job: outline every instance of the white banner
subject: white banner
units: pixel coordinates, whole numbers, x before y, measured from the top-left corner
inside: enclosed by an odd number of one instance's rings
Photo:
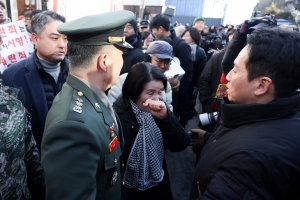
[[[0,26],[0,35],[2,39],[3,42],[1,46],[1,54],[0,69],[2,73],[9,65],[19,62],[21,60],[28,58],[32,53],[34,51],[32,43],[23,21],[17,21],[11,23],[5,24]]]

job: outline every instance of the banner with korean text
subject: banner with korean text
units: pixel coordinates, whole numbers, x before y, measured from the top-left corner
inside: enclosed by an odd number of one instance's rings
[[[28,58],[32,53],[34,51],[32,43],[23,21],[15,21],[17,22],[7,23],[9,24],[0,25],[0,35],[2,39],[2,44],[0,45],[1,49],[1,54],[0,69],[2,73],[7,67],[8,67],[12,64],[19,62],[21,60]]]

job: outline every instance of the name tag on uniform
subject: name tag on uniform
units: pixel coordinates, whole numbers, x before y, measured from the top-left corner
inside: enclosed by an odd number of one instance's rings
[[[117,135],[111,142],[109,145],[109,151],[112,152],[115,148],[119,142],[118,139]]]

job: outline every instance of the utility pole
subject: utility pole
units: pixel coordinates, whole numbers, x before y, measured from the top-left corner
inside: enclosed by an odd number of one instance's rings
[[[139,17],[140,21],[143,20],[144,11],[146,2],[146,0],[142,0],[139,13]]]
[[[227,3],[225,3],[224,10],[223,17],[221,21],[221,24],[224,25],[224,19],[226,16],[227,7]]]

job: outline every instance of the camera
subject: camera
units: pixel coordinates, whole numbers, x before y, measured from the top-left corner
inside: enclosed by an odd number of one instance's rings
[[[215,124],[217,122],[218,116],[218,112],[214,112],[212,113],[204,113],[199,115],[200,122],[202,126],[210,125],[211,124]]]
[[[205,36],[205,40],[204,41],[208,46],[209,48],[214,49],[222,49],[224,48],[224,44],[222,42],[222,38],[219,36],[213,33],[211,34],[209,34]]]
[[[248,24],[250,24],[253,26],[249,28],[251,30],[252,29],[256,30],[255,29],[266,26],[275,26],[277,25],[277,21],[275,17],[275,16],[269,13],[270,14],[267,14],[261,17],[255,17],[251,18],[248,22]]]

